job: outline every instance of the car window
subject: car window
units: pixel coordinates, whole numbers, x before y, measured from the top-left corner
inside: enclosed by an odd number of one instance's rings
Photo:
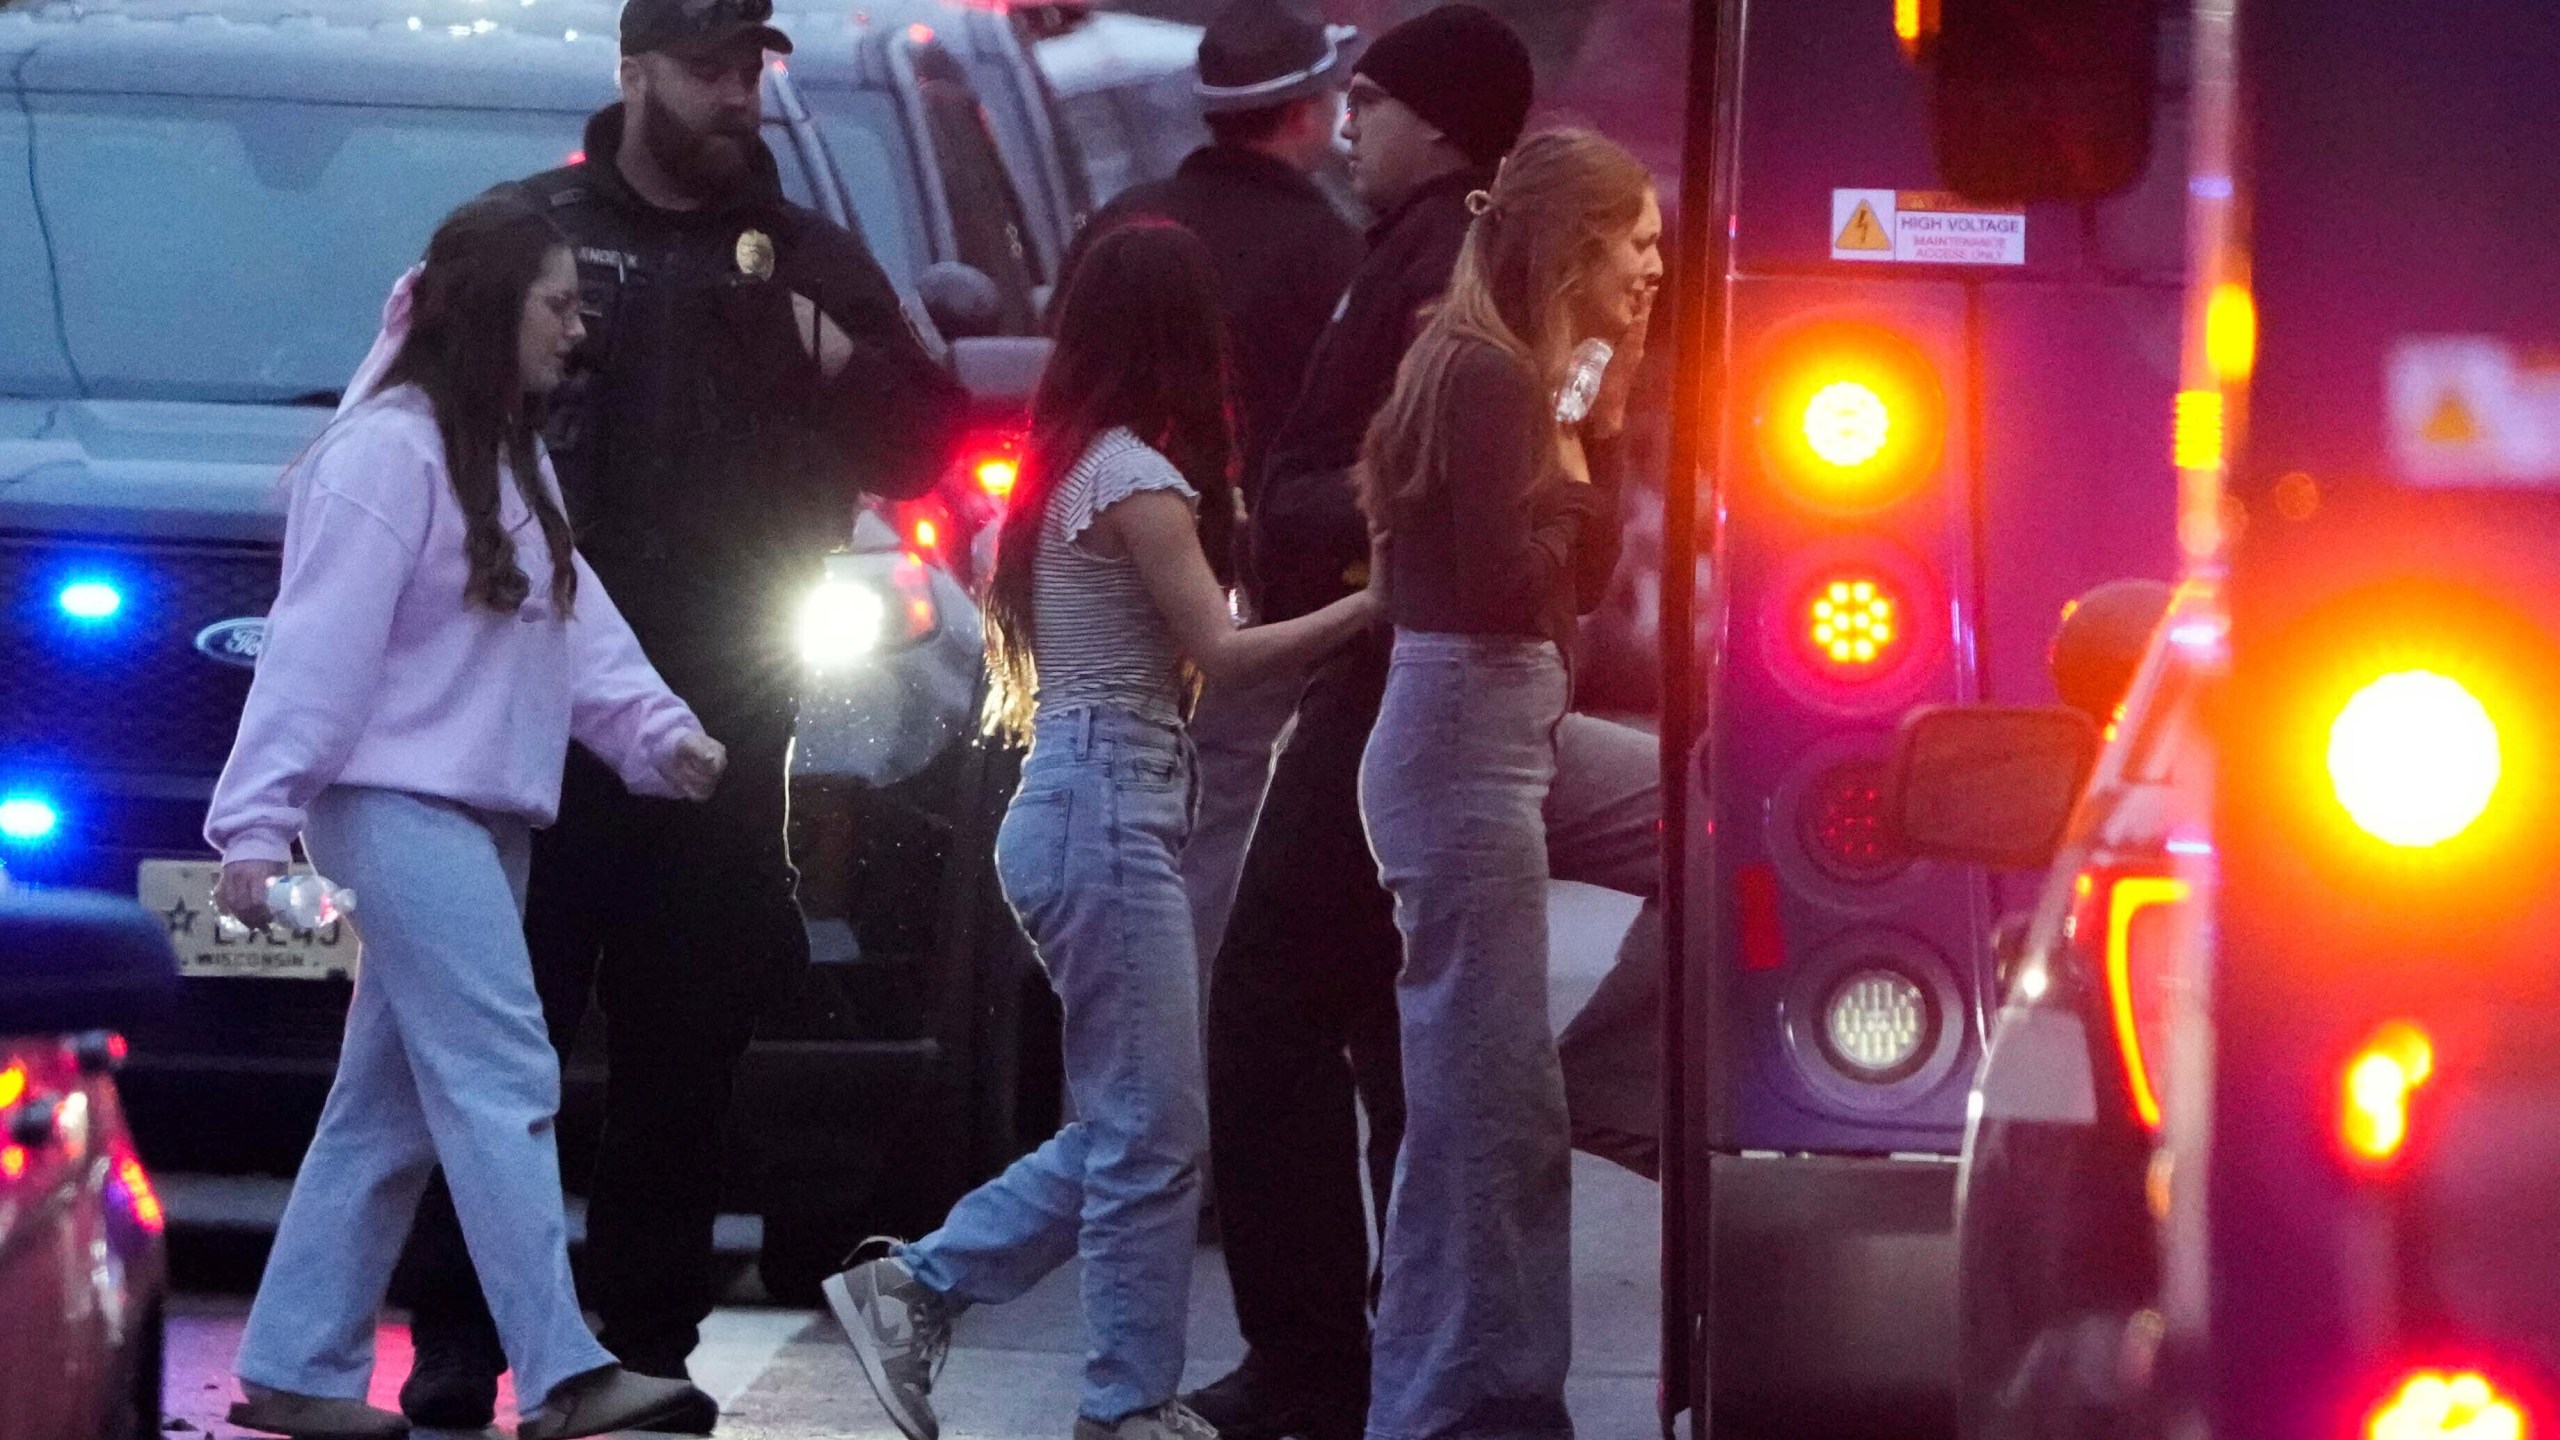
[[[43,226],[25,165],[13,163],[0,174],[0,394],[58,397],[73,393],[74,381],[55,328]],[[25,115],[14,105],[0,109],[0,155],[27,155]]]
[[[1065,99],[1062,105],[1086,162],[1086,167],[1096,199],[1105,202],[1137,181],[1138,140],[1131,134],[1114,91],[1093,91]]]
[[[273,401],[336,390],[365,354],[391,281],[418,258],[435,223],[454,206],[495,183],[558,166],[575,151],[586,116],[577,113],[448,111],[222,99],[31,94],[33,173],[58,277],[63,332],[87,393],[100,397]],[[9,303],[0,322],[1,367],[14,377],[35,369],[17,317],[26,307]]]
[[[948,194],[959,250],[958,259],[990,275],[1004,300],[1004,331],[1015,334],[1031,333],[1038,321],[1031,291],[1041,282],[1027,240],[1027,221],[975,96],[964,85],[926,77],[919,82],[931,137]]]
[[[812,109],[821,136],[841,176],[863,237],[883,269],[901,286],[913,285],[929,245],[923,227],[923,205],[910,168],[898,158],[903,144],[891,138],[900,134],[894,106],[883,96],[804,88],[803,97]]]
[[[818,208],[812,178],[787,125],[777,121],[764,124],[763,135],[769,149],[776,159],[780,184],[785,198],[794,204],[808,208]]]

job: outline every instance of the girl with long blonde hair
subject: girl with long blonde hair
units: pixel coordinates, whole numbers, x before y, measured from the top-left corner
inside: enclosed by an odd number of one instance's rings
[[[1395,643],[1384,701],[1363,762],[1362,808],[1406,950],[1399,991],[1408,1117],[1388,1225],[1383,1288],[1374,1330],[1371,1436],[1570,1436],[1562,1395],[1570,1354],[1570,1158],[1564,1089],[1547,1015],[1546,806],[1568,694],[1566,655],[1577,617],[1600,600],[1619,550],[1614,444],[1660,273],[1661,216],[1648,172],[1621,147],[1589,131],[1556,131],[1527,139],[1470,207],[1476,213],[1447,298],[1409,352],[1363,450],[1362,500],[1381,542]],[[1563,394],[1578,346],[1596,339],[1617,348],[1597,403],[1581,415]]]

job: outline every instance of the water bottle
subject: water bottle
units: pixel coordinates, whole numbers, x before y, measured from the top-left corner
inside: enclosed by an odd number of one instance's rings
[[[1573,352],[1566,379],[1557,399],[1555,416],[1559,424],[1579,424],[1588,416],[1596,400],[1614,351],[1608,342],[1594,338],[1585,340]]]
[[[338,887],[315,873],[281,875],[268,881],[265,898],[278,926],[292,931],[313,932],[352,916],[357,906],[354,892]],[[217,938],[227,943],[242,943],[252,935],[251,928],[228,916],[221,916],[217,928]]]

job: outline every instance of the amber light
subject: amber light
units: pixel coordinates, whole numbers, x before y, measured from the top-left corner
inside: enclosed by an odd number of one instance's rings
[[[0,1110],[16,1105],[24,1096],[28,1087],[28,1074],[23,1064],[13,1064],[0,1071]]]
[[[1804,610],[1805,635],[1815,659],[1839,678],[1859,678],[1884,672],[1902,651],[1905,631],[1903,605],[1888,583],[1869,574],[1844,574],[1817,583],[1806,600]]]
[[[2366,1440],[2526,1440],[2530,1433],[2526,1410],[2486,1377],[2474,1371],[2447,1372],[2428,1370],[2414,1373],[2372,1413],[2365,1430]]]
[[[1770,353],[1762,368],[1759,434],[1773,477],[1801,501],[1829,510],[1860,511],[1882,507],[1910,492],[1936,464],[1944,437],[1944,398],[1934,369],[1910,342],[1874,326],[1839,322],[1798,331]]]
[[[23,1177],[29,1165],[29,1155],[26,1147],[13,1144],[0,1148],[0,1179],[14,1181]]]
[[[165,1208],[139,1159],[127,1154],[116,1165],[115,1178],[137,1223],[148,1232],[158,1234],[165,1229],[166,1219]]]
[[[2350,1159],[2369,1166],[2387,1165],[2400,1155],[2409,1137],[2409,1104],[2411,1096],[2432,1077],[2435,1067],[2435,1047],[2426,1032],[2410,1022],[2396,1021],[2381,1026],[2346,1063],[2342,1071],[2340,1139]]]

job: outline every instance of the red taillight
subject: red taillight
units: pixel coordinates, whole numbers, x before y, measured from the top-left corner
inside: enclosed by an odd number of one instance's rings
[[[112,1183],[138,1225],[148,1232],[158,1234],[165,1229],[166,1220],[165,1209],[146,1171],[137,1157],[127,1154],[117,1162]]]
[[[2367,1440],[2530,1440],[2530,1416],[2524,1404],[2478,1371],[2420,1370],[2409,1375],[2369,1416],[2364,1431]]]
[[[1009,498],[1019,479],[1019,460],[1007,452],[981,456],[972,467],[972,475],[980,489],[991,498],[1001,502]]]
[[[937,550],[940,545],[940,531],[934,520],[928,517],[919,517],[913,522],[912,539],[918,548],[925,551]]]
[[[1798,835],[1810,857],[1830,877],[1850,884],[1873,884],[1890,878],[1903,870],[1907,858],[1895,839],[1886,811],[1890,785],[1882,761],[1861,758],[1841,762],[1822,772],[1806,790],[1798,806]]]
[[[2137,1120],[2147,1131],[2157,1131],[2163,1123],[2164,1067],[2168,1058],[2169,988],[2191,887],[2181,878],[2153,874],[2081,876],[2075,931],[2084,946],[2103,945],[2103,964],[2110,1025],[2124,1072],[2129,1102]]]
[[[2434,1042],[2422,1028],[2404,1020],[2382,1024],[2347,1060],[2340,1074],[2340,1141],[2350,1162],[2373,1170],[2389,1166],[2401,1153],[2409,1139],[2411,1098],[2434,1074],[2436,1063]]]
[[[1747,971],[1773,971],[1783,968],[1785,961],[1785,944],[1780,912],[1780,891],[1774,867],[1764,862],[1740,867],[1736,873],[1741,968]]]
[[[1866,569],[1848,568],[1817,576],[1802,600],[1798,618],[1807,658],[1817,669],[1834,680],[1861,681],[1893,671],[1909,647],[1910,605],[1890,578]]]

